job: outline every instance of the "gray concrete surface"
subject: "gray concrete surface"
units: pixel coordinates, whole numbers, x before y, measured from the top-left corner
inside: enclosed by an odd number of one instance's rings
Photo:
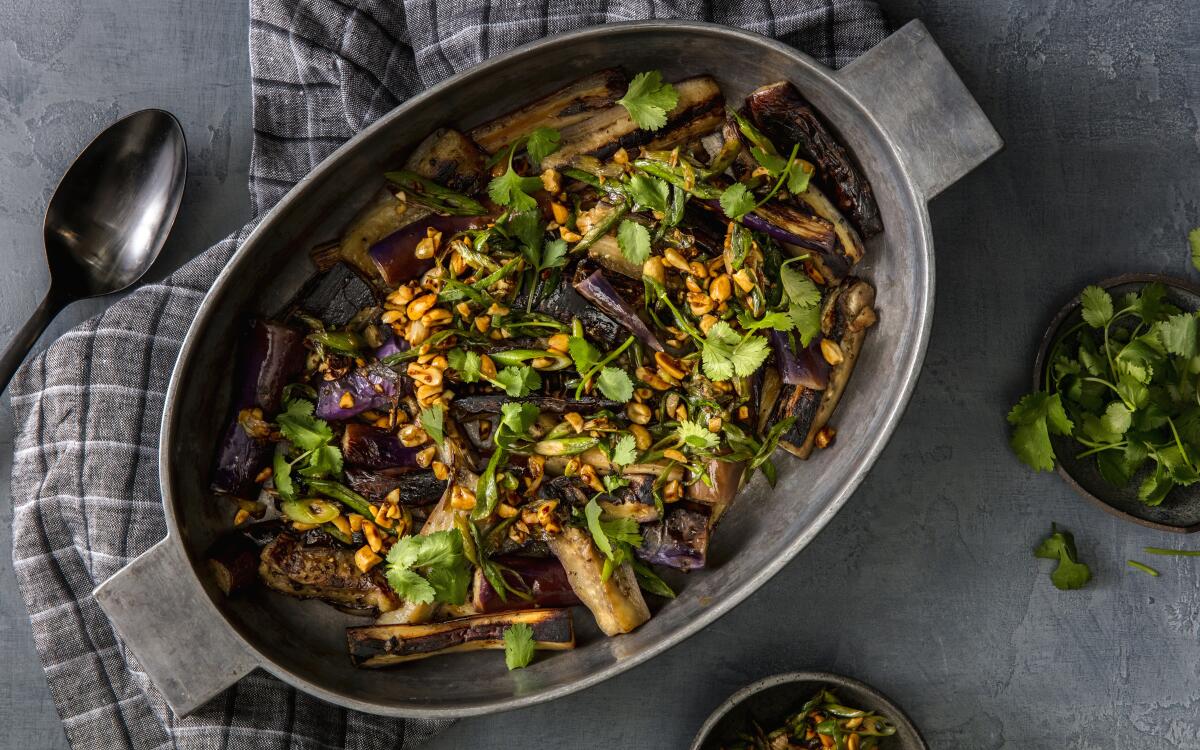
[[[1200,14],[1192,0],[1016,0],[970,3],[947,0],[884,0],[893,21],[922,17],[1007,141],[1007,150],[931,206],[938,256],[937,309],[928,360],[910,410],[875,470],[837,519],[771,583],[705,632],[647,664],[590,691],[533,709],[461,722],[429,747],[683,747],[705,715],[730,692],[761,675],[797,668],[830,668],[874,683],[905,706],[937,750],[1200,748],[1200,561],[1158,561],[1164,575],[1154,580],[1123,567],[1145,545],[1200,544],[1122,524],[1082,503],[1055,475],[1030,475],[1008,452],[1003,414],[1026,386],[1036,339],[1052,312],[1085,282],[1126,270],[1189,274],[1184,233],[1200,219]],[[250,135],[245,8],[170,0],[48,0],[44,4],[0,0],[0,335],[6,338],[36,302],[46,276],[39,256],[41,212],[52,185],[78,147],[104,122],[140,106],[164,106],[180,115],[189,137],[193,170],[181,222],[154,274],[166,272],[242,222],[247,212],[245,178]],[[3,503],[0,593],[0,748],[62,748],[66,743],[48,696],[9,565],[10,504]],[[1096,580],[1081,592],[1057,593],[1029,551],[1053,519],[1072,530]],[[6,401],[0,419],[0,475],[6,485],[11,448]],[[60,332],[103,303],[69,309],[54,330]]]

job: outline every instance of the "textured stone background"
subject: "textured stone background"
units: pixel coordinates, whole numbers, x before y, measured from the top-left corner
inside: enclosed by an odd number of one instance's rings
[[[1005,138],[1007,149],[931,205],[938,260],[937,311],[925,370],[908,413],[872,474],[835,521],[771,583],[706,631],[647,664],[582,694],[529,710],[462,722],[431,747],[603,746],[681,748],[711,708],[744,682],[797,667],[837,670],[874,683],[907,708],[935,748],[1200,749],[1200,563],[1161,561],[1161,579],[1127,572],[1123,564],[1145,545],[1178,543],[1172,536],[1125,525],[1085,505],[1056,477],[1023,471],[1006,448],[1003,413],[1026,386],[1035,341],[1052,312],[1085,282],[1139,269],[1189,275],[1184,234],[1200,217],[1200,14],[1194,1],[883,0],[894,22],[922,17]],[[250,136],[245,7],[178,0],[0,0],[0,340],[7,340],[46,287],[40,235],[42,211],[54,183],[82,144],[118,114],[153,105],[180,115],[188,136],[192,170],[181,220],[152,276],[161,276],[243,222],[249,211],[245,180]],[[0,508],[0,748],[65,748],[9,567],[10,503]],[[1073,530],[1096,581],[1082,592],[1057,593],[1029,551],[1053,519]],[[10,412],[0,405],[0,481],[7,485],[11,448]],[[76,305],[61,316],[52,336],[99,310],[103,301]]]

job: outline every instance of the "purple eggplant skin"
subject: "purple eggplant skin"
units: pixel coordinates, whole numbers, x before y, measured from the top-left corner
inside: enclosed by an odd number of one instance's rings
[[[872,188],[843,145],[835,139],[814,109],[793,85],[787,82],[780,82],[759,88],[747,97],[747,104],[754,122],[775,144],[782,153],[787,153],[793,144],[798,145],[801,156],[817,167],[818,182],[832,198],[837,208],[855,224],[864,240],[883,231],[882,221]]]
[[[257,493],[255,479],[271,458],[273,447],[269,441],[250,436],[239,423],[238,413],[245,409],[260,408],[267,420],[280,410],[283,387],[300,372],[304,361],[304,334],[295,328],[271,321],[255,320],[241,345],[238,370],[241,387],[234,404],[234,412],[218,450],[211,486],[215,492],[251,499]]]
[[[418,506],[430,504],[438,500],[444,492],[447,480],[438,480],[431,471],[417,470],[402,468],[385,468],[374,470],[356,466],[346,466],[345,471],[346,485],[376,504],[384,501],[392,491],[399,490],[400,504],[407,506]]]
[[[482,227],[490,219],[485,216],[451,216],[431,215],[407,225],[378,241],[369,248],[368,252],[378,271],[389,287],[395,287],[421,275],[433,267],[435,262],[433,258],[423,259],[417,257],[415,251],[418,243],[426,237],[429,229],[441,232],[445,239],[458,232]]]
[[[374,470],[391,468],[418,469],[416,457],[421,448],[403,446],[398,437],[393,433],[360,423],[351,423],[346,425],[343,435],[341,448],[344,460],[348,464]]]
[[[724,461],[714,458],[709,460],[704,470],[710,483],[697,481],[687,485],[686,498],[693,502],[708,506],[710,510],[709,524],[711,528],[730,506],[740,489],[745,467],[745,462]]]
[[[783,383],[790,385],[797,385],[816,390],[824,390],[828,384],[830,367],[820,350],[820,335],[815,336],[807,347],[798,352],[794,352],[790,344],[790,339],[785,333],[772,329],[768,334],[774,350],[776,365]]]
[[[494,558],[494,562],[500,565],[506,580],[512,588],[531,594],[532,600],[522,598],[509,593],[506,600],[502,599],[479,569],[476,570],[473,592],[473,603],[476,609],[482,613],[528,609],[536,607],[555,608],[574,606],[581,603],[571,587],[565,569],[557,559],[510,555]]]
[[[578,293],[637,337],[643,343],[655,351],[662,352],[664,348],[656,336],[639,317],[633,307],[628,304],[605,277],[601,271],[597,270],[573,286]]]
[[[648,563],[662,565],[686,571],[704,568],[709,540],[711,509],[702,505],[685,501],[673,504],[666,509],[664,520],[642,526],[642,544],[634,551],[638,558]]]
[[[317,417],[330,421],[340,421],[348,419],[370,409],[389,409],[399,394],[399,377],[392,369],[379,363],[371,363],[335,380],[322,382],[318,390],[318,400],[315,411]],[[341,400],[347,392],[354,403],[348,407],[341,406]]]
[[[397,338],[395,335],[391,335],[383,344],[374,350],[373,354],[377,360],[381,360],[387,357],[407,351],[410,347],[406,340]]]

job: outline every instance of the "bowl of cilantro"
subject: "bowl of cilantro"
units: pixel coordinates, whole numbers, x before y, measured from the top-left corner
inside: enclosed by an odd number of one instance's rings
[[[1078,493],[1113,515],[1150,528],[1181,533],[1200,531],[1200,313],[1200,285],[1158,274],[1127,274],[1089,285],[1058,312],[1044,336],[1034,366],[1034,391],[1023,397],[1007,416],[1012,429],[1010,444],[1021,460],[1035,470],[1056,470]]]

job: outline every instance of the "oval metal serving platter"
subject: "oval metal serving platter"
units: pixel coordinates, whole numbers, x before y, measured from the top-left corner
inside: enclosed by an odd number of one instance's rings
[[[548,700],[599,682],[661,652],[704,627],[756,590],[811,540],[851,495],[885,444],[907,403],[925,352],[933,301],[933,257],[926,201],[1000,148],[999,138],[921,24],[912,23],[836,74],[782,43],[744,31],[704,23],[656,21],[609,25],[554,36],[488,61],[408,101],[358,135],[316,168],[267,214],[215,283],[184,342],[167,397],[161,436],[161,478],[169,537],[99,588],[96,597],[175,710],[185,714],[258,666],[311,694],[345,706],[386,716],[450,717],[493,712]],[[791,79],[835,128],[872,180],[887,231],[868,244],[867,259],[857,271],[877,284],[879,322],[868,337],[860,362],[836,416],[837,444],[805,463],[779,454],[780,482],[773,492],[759,477],[744,491],[716,534],[708,569],[688,575],[683,591],[633,634],[603,639],[584,610],[576,618],[580,648],[540,659],[529,668],[509,673],[495,653],[468,654],[419,662],[386,671],[357,670],[348,663],[343,627],[352,620],[323,605],[274,595],[224,598],[203,570],[203,551],[229,523],[228,507],[207,493],[211,461],[229,401],[232,346],[248,317],[277,312],[313,272],[306,253],[315,244],[336,237],[354,212],[381,186],[381,174],[438,125],[468,128],[617,61],[628,71],[660,69],[668,81],[703,72],[716,76],[728,100],[735,102],[758,85]]]

